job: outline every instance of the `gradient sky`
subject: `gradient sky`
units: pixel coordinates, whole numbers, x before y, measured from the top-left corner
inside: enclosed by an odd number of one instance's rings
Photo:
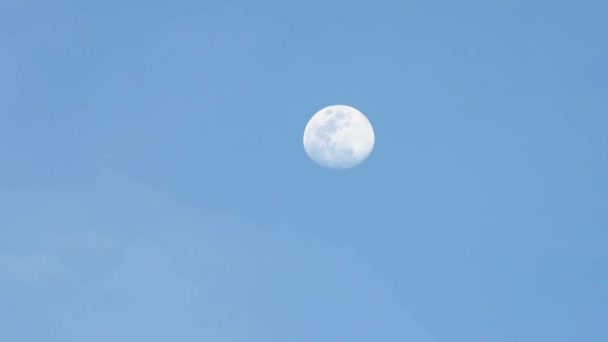
[[[608,90],[606,1],[302,1],[80,1],[4,0],[0,5],[0,341],[115,341],[305,342],[314,341],[505,341],[608,341]],[[301,144],[304,127],[315,111],[332,104],[348,104],[364,112],[375,128],[376,147],[368,160],[354,169],[338,171],[320,168],[307,157]]]

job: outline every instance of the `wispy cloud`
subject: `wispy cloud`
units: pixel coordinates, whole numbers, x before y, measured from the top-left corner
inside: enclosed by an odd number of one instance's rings
[[[13,280],[29,282],[58,277],[64,277],[70,273],[68,266],[55,256],[47,253],[37,253],[35,254],[0,254],[0,275]]]
[[[333,340],[346,340],[353,336],[352,326],[364,327],[358,335],[370,338],[388,330],[413,340],[430,341],[425,332],[392,295],[391,291],[354,250],[324,243],[288,227],[270,227],[204,213],[198,208],[191,208],[165,194],[130,179],[107,175],[81,193],[53,196],[27,208],[28,214],[19,214],[19,228],[3,233],[15,243],[3,245],[7,248],[0,252],[0,277],[38,284],[44,291],[32,291],[30,286],[17,286],[15,290],[22,298],[40,297],[25,304],[29,312],[43,312],[37,324],[50,326],[61,341],[152,341],[181,340],[239,341],[285,340],[294,335],[314,340],[314,329],[324,329]],[[393,319],[388,321],[375,314],[379,312],[387,313]],[[41,331],[38,340],[50,340]]]

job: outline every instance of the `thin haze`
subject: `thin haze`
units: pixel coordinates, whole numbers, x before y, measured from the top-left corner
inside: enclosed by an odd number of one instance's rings
[[[211,341],[215,342],[332,341],[553,341],[608,341],[608,134],[607,4],[603,1],[461,1],[457,2],[257,1],[75,1],[7,0],[0,4],[0,341]],[[306,156],[302,144],[303,128],[314,113],[331,104],[348,104],[362,111],[374,126],[376,141],[372,155],[357,168],[339,171],[320,168]]]

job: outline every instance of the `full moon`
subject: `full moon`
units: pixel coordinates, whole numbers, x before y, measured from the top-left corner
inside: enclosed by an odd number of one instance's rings
[[[360,111],[352,107],[344,105],[333,105],[324,108],[315,113],[307,124],[304,132],[303,141],[304,148],[308,156],[315,162],[321,166],[329,168],[340,169],[352,168],[365,160],[373,150],[375,139],[374,131],[370,122]]]

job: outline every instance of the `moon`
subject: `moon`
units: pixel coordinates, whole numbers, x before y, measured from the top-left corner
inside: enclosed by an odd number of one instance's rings
[[[331,105],[316,112],[308,122],[304,131],[303,142],[304,148],[308,156],[320,166],[335,169],[346,169],[356,166],[365,160],[372,152],[375,142],[375,135],[371,124],[364,114],[352,107],[345,105]]]

